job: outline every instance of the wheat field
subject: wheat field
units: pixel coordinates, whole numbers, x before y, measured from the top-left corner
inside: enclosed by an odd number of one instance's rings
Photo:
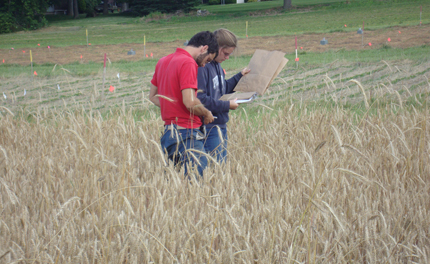
[[[24,77],[3,80],[1,84],[6,96],[0,103],[0,263],[428,263],[430,257],[429,174],[429,113],[427,105],[430,62],[381,62],[367,65],[335,62],[316,68],[286,68],[275,81],[269,92],[254,103],[232,112],[229,124],[229,156],[227,164],[211,163],[202,180],[188,180],[165,159],[159,144],[162,128],[158,109],[147,101],[150,73],[118,79],[114,68],[108,70],[105,86],[116,85],[116,92],[110,93],[102,90],[102,76],[76,77],[63,68],[53,69],[54,76],[32,80]]]
[[[162,123],[154,107],[141,107],[146,114],[137,119],[133,114],[136,108],[123,106],[105,116],[96,110],[65,108],[61,110],[42,108],[32,112],[13,112],[2,106],[0,129],[0,209],[0,263],[428,263],[430,259],[430,236],[429,193],[430,181],[428,127],[429,119],[427,106],[416,108],[413,104],[400,106],[381,97],[360,115],[340,104],[332,109],[324,107],[310,111],[305,102],[287,103],[282,107],[259,106],[257,114],[251,114],[244,108],[232,115],[229,124],[229,161],[224,165],[212,163],[201,180],[188,180],[170,164],[166,164],[159,146]]]

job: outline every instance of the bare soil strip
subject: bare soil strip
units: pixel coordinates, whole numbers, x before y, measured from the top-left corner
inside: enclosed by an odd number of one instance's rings
[[[354,32],[344,32],[322,33],[306,34],[298,36],[298,41],[299,49],[303,46],[303,51],[310,52],[321,52],[344,49],[349,50],[380,49],[383,45],[388,45],[394,48],[405,48],[430,44],[430,25],[424,25],[420,27],[416,26],[408,27],[394,27],[364,32],[364,46],[362,46],[362,36]],[[121,60],[132,61],[136,61],[146,59],[142,43],[110,45],[56,47],[52,45],[49,51],[47,47],[37,47],[35,42],[35,47],[16,50],[6,49],[0,49],[0,60],[5,60],[5,63],[11,63],[23,65],[29,65],[29,50],[32,49],[34,63],[41,64],[47,63],[62,64],[77,62],[85,63],[90,61],[95,62],[102,62],[104,52],[112,62]],[[282,36],[262,37],[258,36],[239,40],[239,44],[238,55],[252,55],[256,49],[279,50],[288,53],[294,52],[295,46],[293,36]],[[172,52],[178,47],[183,46],[184,40],[178,40],[173,42],[153,43],[147,43],[146,48],[146,53],[151,60],[151,52],[153,55],[153,59],[158,59]],[[328,41],[328,45],[321,45],[320,42],[325,37]],[[132,49],[137,53],[133,56],[127,55],[127,52]]]

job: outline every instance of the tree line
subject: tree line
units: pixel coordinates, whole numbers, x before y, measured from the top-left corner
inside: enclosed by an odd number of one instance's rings
[[[47,25],[47,21],[45,17],[45,14],[49,6],[54,5],[66,10],[68,14],[76,18],[79,16],[79,13],[85,13],[89,10],[92,10],[99,0],[0,0],[0,33],[8,33],[23,30],[32,30],[40,28]]]
[[[54,4],[57,8],[67,10],[67,14],[77,19],[80,13],[85,13],[89,16],[95,16],[95,12],[94,8],[102,2],[101,0],[0,0],[0,33],[8,33],[23,30],[34,30],[46,26],[48,22],[45,17],[46,9]],[[115,3],[120,4],[127,2],[135,15],[143,16],[153,12],[170,13],[180,10],[189,11],[201,3],[201,0],[120,0]],[[103,14],[108,14],[108,1],[105,0],[103,4]]]
[[[94,8],[102,2],[101,0],[0,0],[0,33],[8,33],[23,30],[34,30],[46,26],[48,22],[45,17],[46,10],[49,6],[54,5],[66,10],[68,15],[78,19],[80,13],[85,13],[89,16],[95,16],[95,12]],[[119,0],[115,3],[120,4],[127,2],[135,15],[144,16],[154,12],[169,13],[173,13],[179,10],[183,10],[184,12],[188,12],[203,2],[200,0]],[[103,4],[103,14],[108,14],[108,1],[105,0]],[[284,0],[284,8],[291,8],[291,0]]]

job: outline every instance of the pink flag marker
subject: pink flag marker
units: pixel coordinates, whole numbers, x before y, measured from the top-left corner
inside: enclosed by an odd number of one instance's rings
[[[37,44],[37,46],[40,46],[40,44]]]
[[[344,26],[345,27],[347,27],[346,23]]]
[[[25,50],[21,51],[24,53],[25,53]]]
[[[91,45],[91,43],[87,44],[90,45]]]
[[[151,51],[150,55],[152,59],[153,57],[153,53]]]
[[[146,58],[148,58],[148,54],[146,54]]]
[[[301,50],[303,50],[303,47],[300,47]]]
[[[370,42],[367,44],[370,46],[372,46],[372,43]]]
[[[34,75],[38,76],[37,75],[37,72],[35,71],[34,70]]]
[[[399,34],[401,34],[401,31],[398,31]]]
[[[297,62],[299,62],[299,58],[298,57],[294,60]]]
[[[115,88],[115,87],[111,85],[109,89],[110,92],[114,92]]]
[[[386,39],[388,40],[389,43],[391,40],[391,38]]]
[[[82,57],[84,56],[80,55],[80,59],[84,58]]]
[[[3,63],[5,63],[5,60],[3,58]]]
[[[14,50],[13,46],[11,49]]]

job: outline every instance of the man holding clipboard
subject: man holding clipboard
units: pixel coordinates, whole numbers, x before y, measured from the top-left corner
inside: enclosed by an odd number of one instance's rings
[[[197,92],[197,71],[198,67],[202,67],[215,57],[218,47],[214,34],[208,31],[204,31],[196,34],[190,40],[185,48],[177,48],[176,52],[160,59],[156,65],[155,72],[151,81],[150,95],[150,99],[156,106],[160,107],[162,119],[165,123],[163,135],[161,139],[161,146],[170,159],[176,163],[185,164],[185,173],[188,174],[192,166],[196,165],[200,176],[203,176],[203,171],[207,165],[207,159],[204,148],[203,143],[204,136],[200,134],[199,128],[202,126],[201,117],[203,117],[206,124],[213,122],[214,118],[211,112],[205,108],[196,96]]]

